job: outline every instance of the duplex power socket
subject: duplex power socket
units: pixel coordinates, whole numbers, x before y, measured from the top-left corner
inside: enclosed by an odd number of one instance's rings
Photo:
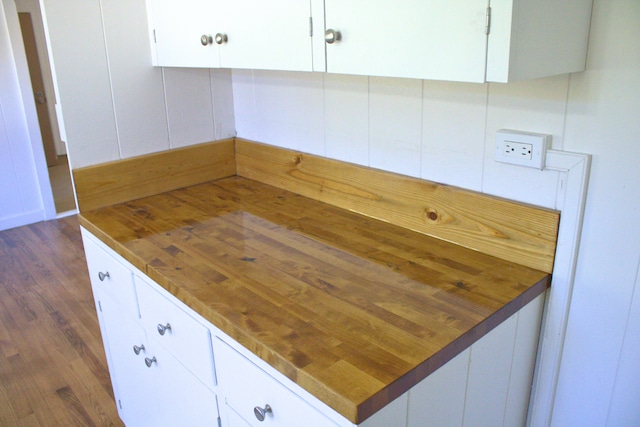
[[[496,132],[496,145],[495,160],[501,162],[540,169],[544,169],[547,148],[550,148],[551,140],[551,135],[502,129]]]

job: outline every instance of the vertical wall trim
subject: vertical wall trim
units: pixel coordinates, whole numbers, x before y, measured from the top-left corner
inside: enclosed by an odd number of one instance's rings
[[[36,213],[24,212],[23,224],[35,222],[45,219],[51,219],[56,217],[55,208],[40,131],[29,73],[19,21],[17,8],[14,1],[0,1],[0,7],[4,9],[0,14],[0,18],[4,15],[9,37],[8,45],[12,52],[18,87],[22,100],[24,120],[29,141],[25,141],[29,146],[34,163],[35,177],[39,188],[40,206]],[[35,197],[36,194],[21,194],[21,200],[26,197]],[[14,170],[25,167],[27,165],[14,165]]]
[[[591,155],[549,150],[547,154],[547,164],[545,169],[561,172],[558,194],[556,200],[556,208],[561,211],[560,225],[551,287],[549,291],[543,322],[540,346],[537,360],[528,418],[528,426],[548,426],[551,422],[564,343],[575,275],[591,160]]]

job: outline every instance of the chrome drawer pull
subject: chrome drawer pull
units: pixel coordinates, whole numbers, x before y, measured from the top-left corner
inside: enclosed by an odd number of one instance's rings
[[[99,271],[98,276],[100,281],[104,281],[106,277],[107,278],[111,278],[110,277],[108,270],[106,273],[100,272]]]
[[[157,360],[155,356],[152,358],[145,358],[145,362],[146,366],[150,368],[151,367],[153,363],[157,363]]]
[[[257,406],[254,409],[254,415],[256,416],[257,420],[261,422],[264,421],[265,417],[268,413],[272,413],[272,408],[267,403],[264,408],[261,408]]]
[[[139,355],[141,351],[145,351],[145,346],[143,345],[139,345],[141,346],[134,345],[133,348],[134,353],[137,355]]]
[[[157,329],[158,333],[162,336],[164,336],[167,330],[170,331],[171,331],[171,326],[168,322],[166,325],[158,324]]]

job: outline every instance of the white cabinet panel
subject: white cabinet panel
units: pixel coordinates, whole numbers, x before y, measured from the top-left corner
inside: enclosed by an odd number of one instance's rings
[[[391,0],[379,0],[374,3],[366,0],[325,0],[326,28],[340,32],[341,40],[326,46],[326,68],[328,72],[428,79],[454,80],[476,82],[484,82],[485,74],[487,37],[485,33],[487,0],[452,0],[448,1],[420,0],[408,0],[401,3]]]
[[[274,0],[267,2],[256,0],[236,0],[232,1],[210,0],[147,0],[150,30],[155,50],[154,65],[163,66],[220,68],[244,68],[301,71],[311,71],[313,67],[311,28],[311,9],[310,0]]]
[[[407,427],[422,427],[427,425],[431,427],[462,427],[463,419],[470,350],[467,349],[422,381],[409,391],[408,422]]]
[[[143,282],[134,287],[133,273],[135,269],[124,263],[120,257],[107,248],[86,230],[82,229],[83,237],[97,310],[119,414],[128,427],[142,426],[173,427],[181,425],[192,426],[212,426],[218,423],[217,397],[213,390],[214,386],[212,351],[209,330]],[[175,328],[172,342],[160,344],[153,336],[158,334],[155,323],[157,315],[172,322]],[[139,318],[138,301],[142,302],[145,314],[149,319]],[[98,276],[100,272],[109,272],[101,276],[106,280],[102,281]]]
[[[270,376],[222,341],[216,340],[216,355],[220,385],[223,391],[226,404],[230,410],[237,412],[232,417],[238,416],[249,425],[260,426],[262,422],[273,427],[298,427],[303,424],[307,427],[326,427],[336,425],[314,408],[310,406],[297,395]],[[255,414],[255,408],[266,408],[268,404],[269,409],[261,422]]]
[[[312,71],[312,59],[310,25],[310,0],[274,0],[267,2],[260,0],[233,0],[225,3],[224,20],[220,27],[229,40],[220,47],[220,65],[225,68],[242,68],[299,71]]]
[[[86,258],[91,282],[94,292],[99,289],[119,303],[123,310],[129,315],[137,318],[139,315],[137,297],[135,292],[132,272],[122,263],[117,260],[107,248],[93,240],[84,230],[82,234]]]
[[[478,425],[478,420],[482,420],[482,425],[491,426],[502,426],[507,402],[517,323],[517,314],[505,321],[472,346],[471,349],[464,415],[464,427],[473,427]]]
[[[487,81],[504,82],[549,76],[583,70],[585,66],[592,7],[592,0],[581,0],[542,2],[535,0],[491,0],[491,27],[487,55]]]
[[[95,297],[100,301],[100,318],[104,325],[108,342],[108,352],[111,362],[112,376],[119,412],[125,424],[130,427],[138,426],[173,427],[181,425],[190,426],[208,426],[215,425],[218,414],[215,394],[189,372],[166,350],[152,339],[148,339],[143,328],[126,313],[121,312],[116,302],[98,292]],[[133,349],[137,345],[138,355]]]
[[[210,390],[197,378],[186,370],[184,366],[165,349],[155,343],[153,339],[149,339],[153,356],[156,360],[149,369],[145,366],[140,369],[147,369],[153,373],[156,381],[157,393],[154,406],[155,410],[154,421],[145,423],[143,425],[163,426],[170,427],[183,426],[196,427],[200,426],[204,427],[217,425],[218,415],[218,408],[215,394]]]
[[[149,334],[153,336],[156,341],[166,348],[205,384],[211,388],[215,386],[211,340],[209,330],[170,301],[153,289],[151,285],[136,275],[135,281],[140,303],[141,320]]]
[[[216,9],[221,2],[201,0],[147,0],[147,7],[149,16],[152,45],[155,49],[154,65],[163,66],[197,67],[214,68],[220,66],[219,47],[213,40],[218,26],[215,21]],[[212,38],[204,46],[201,39],[203,36]]]
[[[142,348],[148,349],[144,330],[131,318],[130,314],[122,311],[119,305],[100,290],[93,288],[98,308],[100,321],[103,326],[106,337],[103,337],[110,362],[111,375],[116,401],[120,416],[126,425],[130,426],[141,425],[144,421],[152,418],[155,405],[150,392],[153,388],[153,378],[149,369],[143,369],[146,353]],[[140,348],[140,354],[134,353],[134,346]]]

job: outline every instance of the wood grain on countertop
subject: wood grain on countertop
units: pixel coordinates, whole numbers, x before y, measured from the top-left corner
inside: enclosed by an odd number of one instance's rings
[[[543,292],[550,283],[548,274],[380,221],[246,178],[231,177],[83,213],[81,224],[172,294],[252,352],[354,423],[359,423],[409,389]]]

